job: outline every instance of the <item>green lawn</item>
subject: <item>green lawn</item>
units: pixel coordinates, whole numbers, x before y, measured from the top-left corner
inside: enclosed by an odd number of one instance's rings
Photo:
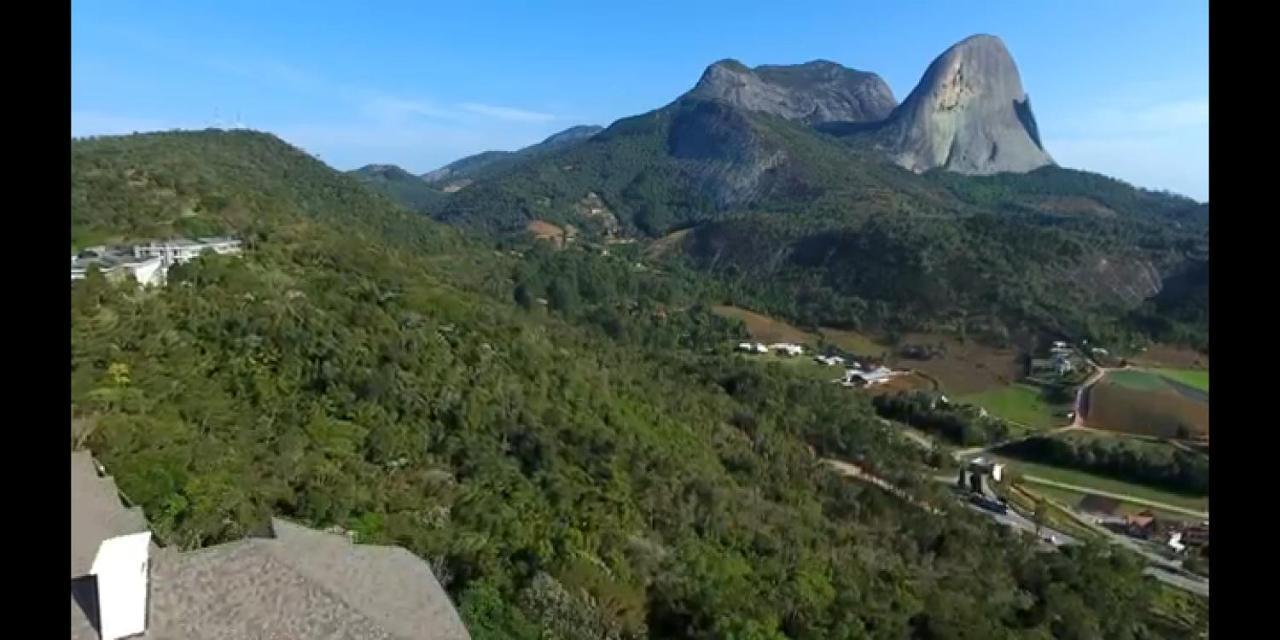
[[[1035,429],[1046,429],[1067,424],[1067,420],[1063,414],[1070,409],[1070,405],[1051,405],[1045,401],[1040,389],[1026,384],[1015,384],[961,397],[959,401],[983,407],[992,414],[1003,419],[1024,424]]]
[[[1209,370],[1177,369],[1158,369],[1157,372],[1161,375],[1181,383],[1187,386],[1207,392],[1209,391]]]
[[[1025,475],[1029,474],[1050,480],[1108,492],[1133,496],[1139,498],[1203,512],[1208,512],[1208,496],[1200,497],[1173,492],[1077,470],[1029,462],[1000,456],[1013,469]]]

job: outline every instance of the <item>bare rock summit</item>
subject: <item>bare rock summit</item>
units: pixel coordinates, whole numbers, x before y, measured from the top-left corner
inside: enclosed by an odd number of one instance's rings
[[[884,119],[897,104],[888,85],[877,74],[851,69],[830,61],[818,60],[796,65],[762,65],[752,69],[735,60],[722,60],[709,66],[695,87],[685,95],[684,99],[719,102],[750,111],[769,113],[783,118],[814,124],[829,122],[873,122]]]
[[[876,142],[901,166],[916,172],[938,168],[964,174],[982,175],[1006,172],[1026,172],[1055,163],[1042,146],[1028,97],[1023,89],[1018,70],[1008,50],[999,38],[991,35],[975,35],[955,44],[932,62],[913,91],[876,130]]]

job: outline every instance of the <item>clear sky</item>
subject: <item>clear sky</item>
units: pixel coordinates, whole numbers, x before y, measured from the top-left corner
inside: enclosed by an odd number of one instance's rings
[[[371,163],[394,163],[418,174],[479,150],[518,148],[576,124],[601,124],[662,106],[693,85],[707,64],[730,56],[751,65],[796,63],[821,58],[882,75],[899,100],[905,98],[934,56],[974,32],[1000,35],[1012,53],[1033,106],[1046,148],[1061,165],[1109,174],[1145,187],[1171,190],[1203,200],[1208,198],[1208,3],[1182,0],[1150,2],[1080,0],[887,2],[882,1],[776,2],[696,0],[493,2],[305,2],[76,0],[72,5],[72,136],[238,124],[273,132],[343,170]]]

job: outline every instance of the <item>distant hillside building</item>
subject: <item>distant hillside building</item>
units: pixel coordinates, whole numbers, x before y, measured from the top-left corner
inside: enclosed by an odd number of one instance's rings
[[[195,240],[179,239],[136,245],[129,247],[92,247],[71,256],[71,282],[83,279],[91,268],[95,267],[111,280],[132,276],[140,285],[162,285],[166,280],[168,269],[175,264],[185,263],[207,251],[219,254],[239,254],[241,250],[241,241],[235,238],[215,237]]]
[[[84,279],[90,269],[95,267],[109,279],[116,280],[131,276],[140,284],[145,285],[163,284],[166,270],[162,260],[158,257],[138,258],[130,252],[102,247],[93,247],[71,256],[70,279],[73,282]]]
[[[233,640],[255,638],[303,638],[399,640],[469,640],[469,634],[428,564],[401,547],[356,544],[344,536],[321,532],[273,518],[271,537],[251,538],[188,552],[156,546],[139,508],[124,508],[111,478],[100,476],[88,451],[71,454],[71,640],[115,640],[119,638],[203,640]]]
[[[218,254],[238,254],[241,250],[241,241],[237,239],[228,237],[210,237],[194,240],[177,238],[140,245],[135,245],[132,252],[136,258],[148,258],[159,257],[167,268],[175,264],[180,264],[190,261],[207,251],[211,251]]]

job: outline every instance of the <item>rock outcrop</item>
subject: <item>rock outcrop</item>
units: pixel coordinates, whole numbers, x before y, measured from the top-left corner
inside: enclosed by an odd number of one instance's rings
[[[830,122],[872,122],[885,119],[897,104],[888,85],[876,74],[847,68],[833,62],[819,60],[797,65],[764,65],[752,69],[734,60],[723,60],[708,67],[695,87],[685,95],[685,99],[721,102],[750,111],[762,112],[811,124]]]
[[[914,90],[874,132],[876,143],[900,165],[917,173],[938,168],[965,174],[983,175],[1004,172],[1027,172],[1054,162],[1041,143],[1028,97],[1024,91],[1016,65],[1002,41],[993,35],[975,35],[953,46],[932,62]]]

